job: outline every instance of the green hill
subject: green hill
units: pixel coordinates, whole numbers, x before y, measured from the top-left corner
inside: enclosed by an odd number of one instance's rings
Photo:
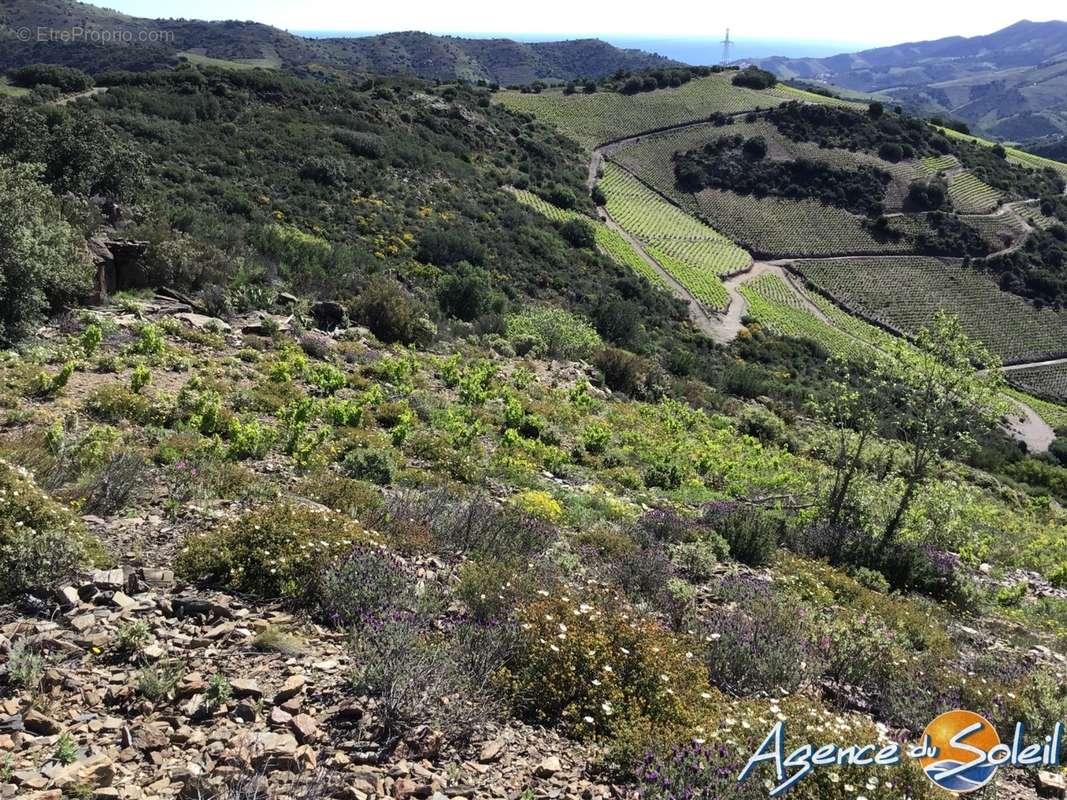
[[[505,84],[526,84],[537,80],[558,81],[602,77],[616,72],[675,66],[677,62],[643,51],[619,49],[599,40],[589,39],[529,44],[502,39],[466,39],[412,31],[357,38],[309,39],[258,23],[233,21],[159,20],[133,17],[74,0],[1,0],[0,5],[0,37],[6,33],[4,48],[0,49],[0,70],[31,63],[64,63],[98,72],[114,68],[142,69],[174,63],[182,53],[261,66],[303,67],[313,65],[380,74],[404,74],[439,80],[481,80]],[[68,32],[75,29],[86,31],[72,44],[38,39],[36,32],[31,42],[19,41],[17,30]],[[94,44],[100,33],[110,37],[107,44]]]

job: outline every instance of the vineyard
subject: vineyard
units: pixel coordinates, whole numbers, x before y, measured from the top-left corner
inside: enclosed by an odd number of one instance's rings
[[[749,254],[712,228],[669,203],[620,167],[609,162],[604,166],[604,176],[600,186],[607,198],[607,210],[619,225],[644,243],[658,262],[700,300],[714,309],[726,306],[726,294],[718,277],[735,273],[748,267],[751,262]]]
[[[978,232],[989,245],[994,252],[1016,244],[1027,235],[1027,227],[1023,218],[1013,210],[999,214],[989,215],[960,216],[961,221]]]
[[[737,121],[721,126],[708,124],[648,135],[610,151],[609,158],[624,167],[664,193],[676,198],[683,205],[691,205],[691,197],[676,190],[673,154],[702,148],[706,144],[725,136],[762,137],[768,145],[767,158],[778,161],[805,159],[827,164],[842,169],[855,169],[860,166],[871,166],[889,173],[893,178],[884,201],[889,209],[901,208],[910,183],[924,173],[917,161],[891,163],[869,154],[836,148],[824,148],[813,142],[796,142],[781,134],[772,123],[760,118],[753,121]]]
[[[747,316],[778,335],[814,340],[832,354],[846,357],[868,355],[871,351],[867,345],[815,316],[786,282],[774,275],[763,275],[739,287],[739,291],[748,303]]]
[[[845,105],[845,101],[823,97],[782,85],[761,92],[731,84],[732,75],[727,73],[692,80],[680,87],[627,95],[614,92],[600,91],[590,94],[578,93],[567,95],[558,89],[526,94],[516,91],[501,91],[496,96],[497,100],[513,110],[530,113],[546,123],[553,124],[590,150],[603,143],[648,131],[702,120],[714,113],[733,114],[776,106],[792,100]]]
[[[1012,370],[1008,375],[1011,383],[1031,394],[1056,400],[1067,401],[1067,363]]]
[[[1055,225],[1062,224],[1059,219],[1042,214],[1039,204],[1033,203],[1015,205],[1016,212],[1031,225],[1037,228],[1047,230]]]
[[[527,191],[511,189],[510,193],[521,203],[528,206],[549,219],[558,222],[563,222],[573,219],[580,218],[592,227],[598,249],[618,264],[628,268],[647,279],[652,284],[667,287],[661,275],[649,266],[647,262],[640,256],[620,234],[598,221],[593,220],[576,212],[562,209]]]
[[[900,331],[910,334],[931,323],[938,309],[958,315],[967,333],[982,342],[1007,363],[1054,357],[1067,353],[1067,317],[1057,312],[1036,309],[1017,296],[1002,292],[990,279],[954,261],[917,257],[837,259],[830,261],[798,261],[794,266],[806,279],[860,314]]]
[[[909,236],[878,236],[866,226],[863,218],[813,200],[791,200],[771,197],[759,198],[706,188],[695,196],[700,215],[723,233],[749,250],[764,256],[799,257],[830,256],[846,254],[908,253],[914,248]]]
[[[989,212],[997,208],[1001,201],[1001,194],[968,171],[960,171],[951,176],[949,180],[949,194],[955,209],[962,213],[979,214]]]
[[[1011,147],[1005,146],[1006,155],[1009,162],[1022,166],[1038,170],[1049,168],[1054,169],[1067,179],[1067,164],[1039,156]],[[989,147],[993,147],[995,143],[969,134],[965,134],[951,129],[936,126],[940,132],[950,138],[962,140]]]
[[[928,157],[921,159],[921,165],[924,171],[929,175],[935,175],[959,168],[961,165],[957,158],[953,155],[943,155],[935,157]]]

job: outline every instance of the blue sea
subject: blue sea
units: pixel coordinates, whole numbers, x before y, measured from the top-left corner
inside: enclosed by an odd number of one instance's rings
[[[634,48],[656,53],[689,64],[716,64],[721,62],[723,51],[721,37],[697,38],[670,37],[648,38],[600,34],[576,35],[513,33],[484,34],[451,33],[451,35],[475,38],[505,38],[528,42],[558,41],[562,39],[600,38],[620,48]],[[843,53],[853,52],[878,45],[868,42],[856,42],[736,38],[731,37],[730,61],[740,61],[778,55],[796,58],[817,58]],[[294,31],[292,33],[313,38],[369,36],[381,31]]]

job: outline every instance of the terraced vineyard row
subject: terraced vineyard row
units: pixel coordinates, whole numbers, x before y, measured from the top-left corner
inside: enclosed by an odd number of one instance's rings
[[[1067,401],[1067,364],[1050,365],[1013,370],[1008,374],[1010,381],[1028,393],[1058,400]]]
[[[846,211],[811,200],[797,201],[771,197],[759,198],[706,188],[695,196],[700,215],[716,228],[746,248],[764,256],[833,256],[839,254],[907,253],[914,248],[909,237],[878,237],[864,225],[863,219]]]
[[[900,258],[864,258],[821,261],[799,261],[794,266],[805,278],[858,313],[909,334],[930,323],[939,309],[958,315],[967,333],[983,342],[1007,363],[1056,357],[1067,352],[1067,316],[1050,310],[1037,310],[1018,296],[1001,292],[993,281],[956,261],[919,257]]]
[[[561,209],[529,191],[511,189],[510,193],[520,202],[553,221],[563,222],[571,219],[580,218],[592,227],[598,249],[621,266],[627,267],[646,278],[650,283],[667,288],[662,276],[643,259],[620,234],[600,222],[589,218],[576,212]]]
[[[1017,207],[1017,213],[1028,222],[1035,227],[1046,230],[1058,224],[1064,224],[1057,218],[1047,216],[1041,213],[1039,205],[1033,204],[1022,205]]]
[[[930,175],[934,175],[960,167],[961,165],[957,158],[953,155],[943,155],[934,157],[926,157],[921,159],[921,164],[924,171]]]
[[[566,95],[560,90],[546,90],[537,95],[505,90],[496,95],[497,100],[512,109],[532,113],[544,122],[554,124],[589,150],[603,143],[654,130],[706,119],[713,113],[734,114],[757,109],[774,107],[789,101],[815,102],[838,105],[850,105],[845,101],[828,98],[781,85],[769,90],[757,91],[732,85],[732,74],[719,74],[692,80],[680,87],[628,95],[603,91]]]
[[[1039,156],[1011,147],[1005,146],[1008,161],[1016,164],[1034,169],[1052,168],[1067,178],[1067,164]],[[967,141],[989,147],[993,147],[995,143],[969,134],[965,134],[951,129],[938,127],[943,134],[951,138]]]
[[[726,306],[727,295],[718,277],[738,272],[752,263],[750,255],[714,229],[669,203],[620,167],[609,162],[605,164],[603,180],[600,185],[607,198],[606,209],[621,227],[644,242],[656,260],[695,296],[714,309]]]
[[[1002,214],[992,215],[959,216],[961,220],[970,227],[976,230],[991,247],[995,251],[1000,250],[1018,243],[1027,233],[1026,224],[1019,214],[1013,211],[1008,211]]]
[[[847,357],[864,355],[870,352],[870,348],[812,314],[803,304],[792,289],[781,279],[775,275],[763,275],[740,286],[739,291],[748,303],[747,315],[778,335],[810,339],[819,343],[831,353]]]
[[[690,196],[675,190],[674,153],[697,149],[724,136],[763,137],[768,146],[768,158],[775,160],[792,160],[803,158],[831,165],[843,169],[856,169],[860,166],[872,166],[889,173],[894,178],[887,191],[886,204],[891,209],[900,209],[911,182],[925,173],[918,161],[891,163],[869,154],[834,148],[823,148],[812,142],[796,142],[782,135],[774,125],[762,118],[752,122],[736,121],[727,126],[701,125],[663,133],[651,134],[611,152],[609,158],[685,205]]]
[[[1001,194],[968,171],[962,171],[952,176],[949,181],[949,194],[954,208],[961,213],[973,213],[977,214],[989,212],[997,208],[1001,201]]]
[[[649,254],[669,273],[691,292],[693,296],[710,309],[725,309],[729,302],[729,297],[724,286],[719,278],[706,270],[695,266],[693,261],[677,258],[660,249],[655,244],[649,244],[646,249]]]

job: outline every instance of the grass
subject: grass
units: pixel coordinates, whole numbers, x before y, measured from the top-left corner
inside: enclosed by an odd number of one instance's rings
[[[17,97],[23,96],[29,94],[30,90],[25,88],[12,85],[6,77],[0,76],[0,96]]]
[[[275,58],[246,59],[232,60],[215,58],[191,51],[182,51],[177,55],[194,65],[213,67],[223,69],[245,70],[256,69],[279,69],[282,65],[281,59]]]

